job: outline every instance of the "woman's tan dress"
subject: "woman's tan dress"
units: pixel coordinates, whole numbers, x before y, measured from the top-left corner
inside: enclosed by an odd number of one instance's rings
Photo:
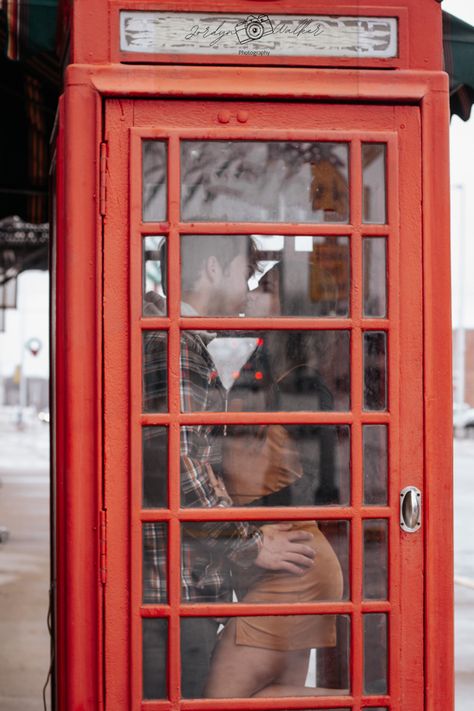
[[[282,425],[266,425],[246,434],[226,439],[223,457],[223,474],[227,490],[236,505],[249,504],[255,500],[289,486],[302,477],[303,473],[297,449],[287,430]],[[313,537],[309,543],[314,549],[316,554],[313,566],[302,576],[283,573],[263,572],[239,601],[243,603],[271,604],[276,603],[299,603],[323,601],[337,601],[341,599],[343,585],[341,568],[337,556],[315,521],[295,521],[292,528],[310,532]],[[334,615],[296,615],[282,616],[273,615],[258,617],[236,617],[236,644],[284,651],[336,646],[336,621]]]

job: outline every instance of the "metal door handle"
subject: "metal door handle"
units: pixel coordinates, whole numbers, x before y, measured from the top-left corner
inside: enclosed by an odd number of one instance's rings
[[[400,494],[400,525],[403,531],[411,533],[417,531],[421,525],[421,492],[417,487],[409,486],[403,489]]]

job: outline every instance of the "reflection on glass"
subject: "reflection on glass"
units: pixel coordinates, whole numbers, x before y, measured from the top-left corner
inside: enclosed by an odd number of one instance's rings
[[[349,523],[345,521],[296,521],[291,523],[290,534],[302,532],[312,535],[304,542],[315,551],[315,562],[302,577],[291,572],[265,570],[252,563],[253,559],[245,561],[244,567],[234,564],[248,539],[257,531],[265,539],[270,540],[278,530],[273,523],[265,524],[225,521],[214,522],[190,522],[182,525],[182,560],[186,561],[182,571],[182,590],[185,597],[190,584],[198,585],[201,600],[209,602],[222,602],[222,597],[212,600],[209,590],[216,576],[226,581],[228,599],[247,604],[334,602],[349,598]],[[212,552],[212,557],[202,555],[206,549]],[[231,566],[233,574],[229,578]],[[204,599],[207,590],[208,598]]]
[[[387,444],[388,434],[386,425],[363,425],[363,456],[364,478],[364,504],[369,505],[386,505],[388,500],[388,477]]]
[[[364,409],[370,411],[384,411],[387,407],[387,383],[386,376],[387,366],[386,333],[384,332],[368,331],[363,334],[364,344],[363,352],[364,354]]]
[[[345,411],[350,409],[350,331],[337,330],[273,331],[235,331],[215,335],[194,331],[183,332],[181,345],[183,382],[192,377],[197,386],[182,400],[183,411],[228,409],[225,398],[234,410],[251,411]],[[204,352],[204,338],[207,342],[207,348]]]
[[[350,259],[349,238],[340,236],[224,235],[184,235],[181,244],[181,263],[182,315],[226,316],[235,315],[255,317],[296,316],[331,317],[349,316],[350,280]],[[214,258],[218,261],[220,281],[213,284],[209,300],[205,300],[210,285],[203,278]],[[233,292],[239,285],[236,281],[236,276],[240,276],[240,289],[235,296],[235,304],[231,300],[234,296]],[[200,312],[188,308],[193,304],[199,304]],[[207,306],[202,314],[202,302]]]
[[[382,695],[387,693],[387,615],[383,613],[371,613],[363,615],[364,643],[364,693]]]
[[[388,596],[388,521],[384,519],[366,519],[363,523],[364,550],[363,598],[369,600],[386,600]]]
[[[363,243],[363,315],[366,317],[386,317],[387,313],[386,302],[386,242],[385,238],[364,238]]]
[[[148,331],[143,333],[143,412],[165,412],[168,408],[167,385],[167,333],[164,331]]]
[[[143,508],[155,508],[166,507],[167,503],[167,481],[168,459],[168,432],[166,427],[144,427],[142,431],[143,503]]]
[[[164,141],[146,140],[142,142],[142,158],[143,162],[142,175],[143,222],[164,221],[167,217],[167,146]]]
[[[167,698],[167,664],[168,652],[167,648],[168,632],[168,623],[166,619],[148,618],[143,618],[142,623],[143,676],[143,699],[163,699]]]
[[[166,524],[157,522],[147,522],[143,524],[142,532],[143,536],[143,566],[142,570],[143,582],[143,602],[146,604],[162,604],[167,602],[167,531]]]
[[[316,222],[348,222],[348,144],[324,142],[238,141],[182,141],[181,146],[181,208],[183,221],[293,222],[299,223]]]
[[[219,467],[227,491],[235,505],[280,506],[348,505],[350,494],[350,427],[343,425],[230,425],[225,428],[213,428],[211,448],[218,453]],[[231,408],[235,402],[231,400]]]
[[[363,180],[363,219],[364,223],[373,224],[384,224],[386,221],[386,145],[374,143],[362,143],[362,150]]]
[[[182,693],[184,698],[248,698],[258,694],[268,696],[296,696],[307,695],[312,688],[317,695],[344,695],[349,693],[350,626],[349,615],[267,615],[248,617],[232,617],[227,620],[224,626],[220,625],[213,619],[183,617],[181,624]],[[324,657],[327,651],[334,652],[331,661]],[[272,650],[273,654],[269,661],[268,650]],[[275,675],[275,666],[279,669]]]
[[[163,262],[166,259],[165,238],[160,236],[148,236],[143,239],[143,285],[142,289],[143,297],[143,315],[150,317],[158,317],[166,315],[167,311],[166,300],[166,285],[163,280],[167,270]]]

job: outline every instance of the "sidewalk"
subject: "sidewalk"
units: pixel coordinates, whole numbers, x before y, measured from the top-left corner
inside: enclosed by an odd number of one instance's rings
[[[28,425],[24,431],[18,432],[13,424],[3,421],[0,425],[0,525],[9,528],[10,540],[0,545],[0,711],[43,711],[42,691],[49,667],[49,639],[47,624],[49,577],[49,427],[39,422]]]

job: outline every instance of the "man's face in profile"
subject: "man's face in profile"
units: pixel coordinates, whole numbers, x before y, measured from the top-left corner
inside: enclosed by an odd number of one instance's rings
[[[243,254],[239,254],[224,268],[221,267],[219,277],[216,281],[213,297],[215,300],[212,306],[212,310],[215,315],[228,316],[237,316],[245,312],[247,298],[248,288],[249,269],[247,257]]]

